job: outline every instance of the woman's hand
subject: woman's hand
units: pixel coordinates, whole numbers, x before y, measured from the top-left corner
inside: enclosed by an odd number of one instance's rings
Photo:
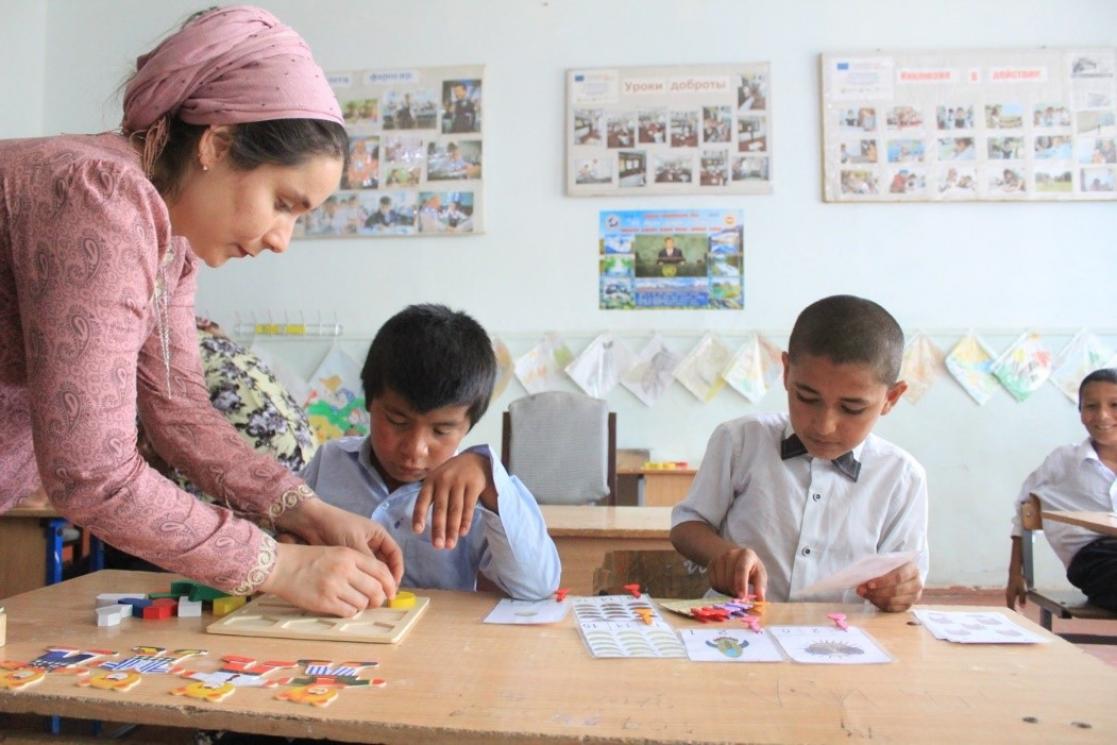
[[[272,593],[310,612],[350,617],[368,608],[378,607],[395,595],[397,583],[386,565],[369,554],[343,547],[298,545],[282,543],[277,545],[277,558],[275,568],[259,589]]]
[[[392,593],[394,597],[394,586],[402,579],[404,567],[402,551],[387,531],[375,521],[330,505],[319,499],[308,499],[295,508],[286,512],[275,521],[276,527],[281,531],[293,534],[310,545],[347,547],[365,555],[373,556],[387,566],[394,583]]]

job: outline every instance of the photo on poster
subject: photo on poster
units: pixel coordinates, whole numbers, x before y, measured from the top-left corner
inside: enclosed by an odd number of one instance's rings
[[[600,281],[600,299],[599,308],[603,310],[631,310],[636,308],[634,281],[630,278],[601,276]]]
[[[1114,53],[1098,52],[1096,53],[1081,53],[1072,55],[1070,65],[1070,74],[1072,78],[1080,79],[1087,78],[1114,78]]]
[[[737,112],[742,113],[752,111],[763,111],[767,109],[768,88],[767,73],[759,71],[740,75],[737,90]]]
[[[602,109],[576,109],[574,113],[574,144],[579,145],[595,146],[603,144],[604,116]]]
[[[686,147],[693,148],[698,146],[698,113],[694,111],[672,111],[670,115],[670,145],[674,148]]]
[[[1091,167],[1080,169],[1081,177],[1081,188],[1083,192],[1100,193],[1109,192],[1111,193],[1115,191],[1115,169],[1106,167]]]
[[[876,130],[876,109],[872,107],[861,107],[857,108],[841,108],[838,112],[838,123],[839,129],[848,132],[872,132]]]
[[[874,164],[878,162],[878,148],[876,140],[862,140],[840,143],[839,158],[841,164]]]
[[[644,151],[623,151],[618,152],[618,178],[619,186],[626,188],[643,187],[647,185],[647,157]]]
[[[912,169],[903,168],[892,171],[889,186],[889,192],[893,194],[922,195],[926,193],[926,179],[925,172],[921,169]]]
[[[1048,160],[1049,159],[1070,160],[1072,156],[1072,138],[1068,135],[1042,135],[1034,137],[1034,155],[1036,159]]]
[[[1080,111],[1094,109],[1112,109],[1114,105],[1114,96],[1112,84],[1108,81],[1086,85],[1078,84],[1073,91],[1073,108]],[[1067,126],[1070,123],[1068,119]]]
[[[714,309],[737,310],[743,309],[743,297],[741,283],[736,280],[725,278],[711,278],[709,289],[709,306]]]
[[[732,139],[732,126],[733,118],[730,106],[707,106],[702,108],[703,132],[703,144],[722,143],[730,143]]]
[[[613,179],[612,162],[604,159],[594,158],[576,159],[575,164],[577,170],[576,183],[581,184],[598,184],[611,183]]]
[[[1071,126],[1071,112],[1067,107],[1059,103],[1036,103],[1033,110],[1033,126],[1039,128],[1067,127]]]
[[[738,254],[730,255],[719,255],[714,254],[710,255],[709,272],[710,278],[735,278],[741,276],[741,261],[742,257]]]
[[[444,142],[429,142],[427,153],[427,180],[432,181],[479,179],[482,174],[482,142],[474,140],[459,140]]]
[[[442,85],[442,113],[441,130],[443,134],[477,133],[481,130],[482,92],[482,81],[478,79],[456,79],[444,81]]]
[[[623,112],[606,116],[606,143],[608,148],[629,148],[635,144],[637,119],[631,112]]]
[[[693,182],[693,165],[692,156],[688,155],[658,155],[654,156],[655,182],[658,184],[673,183],[685,184]]]
[[[377,189],[379,185],[379,137],[350,137],[348,164],[341,180],[341,189]]]
[[[945,105],[939,105],[936,109],[936,125],[939,130],[955,130],[972,129],[974,125],[974,109],[972,105],[959,105],[955,106]]]
[[[923,140],[915,139],[897,139],[887,141],[887,159],[889,163],[908,163],[923,162],[925,157],[925,144]]]
[[[700,185],[705,186],[723,186],[729,181],[728,154],[725,150],[713,150],[711,151],[702,151],[700,158]]]
[[[850,195],[874,195],[879,193],[879,183],[875,172],[870,170],[841,170],[841,187],[842,193]]]
[[[367,199],[366,210],[368,214],[361,228],[358,232],[362,235],[412,235],[416,233],[417,197],[415,193],[410,191],[395,191],[374,193],[367,196],[362,195],[362,199]]]
[[[1073,175],[1071,169],[1062,167],[1050,168],[1041,168],[1036,169],[1034,173],[1036,192],[1059,193],[1070,193],[1073,189]]]
[[[663,109],[643,110],[638,113],[638,140],[640,144],[666,144],[668,125],[667,112]]]
[[[635,277],[671,277],[697,276],[706,277],[708,273],[707,264],[709,248],[707,235],[636,235],[633,244],[635,259]]]
[[[474,208],[474,196],[472,192],[431,192],[421,191],[418,195],[419,210],[418,217],[418,231],[423,234],[445,234],[474,232],[473,216]]]
[[[422,170],[421,165],[390,164],[387,168],[387,176],[385,182],[385,186],[398,188],[405,187],[414,187],[420,184],[422,177]]]
[[[989,160],[996,160],[1000,159],[1005,160],[1012,159],[1016,160],[1024,158],[1025,149],[1023,137],[990,137],[987,142],[987,155]]]
[[[1081,164],[1108,164],[1117,163],[1117,141],[1113,138],[1080,138],[1078,142],[1076,161]]]
[[[408,167],[422,165],[424,158],[423,140],[419,137],[391,135],[383,138],[383,160],[392,165],[400,165]]]
[[[1024,119],[1024,106],[1017,102],[985,104],[985,123],[987,129],[1018,129],[1023,127]]]
[[[378,98],[362,98],[360,99],[341,99],[339,102],[341,106],[346,128],[352,133],[363,133],[378,130],[381,124]]]
[[[1077,121],[1076,131],[1080,134],[1111,135],[1115,133],[1115,113],[1111,111],[1080,111],[1076,113]]]
[[[987,192],[992,195],[1020,195],[1026,192],[1026,182],[1023,169],[1017,167],[993,168],[988,172]]]
[[[383,99],[382,128],[387,130],[436,129],[438,109],[433,91],[423,89],[406,91],[389,90]]]
[[[755,116],[740,116],[738,120],[738,152],[767,152],[767,133],[766,118]]]
[[[767,157],[745,156],[734,156],[732,160],[732,179],[736,181],[759,180],[766,181],[770,178],[768,161]]]
[[[888,109],[886,119],[886,128],[890,131],[901,131],[915,129],[922,129],[924,125],[923,117],[921,111],[911,106],[896,106]]]
[[[601,277],[614,278],[632,277],[634,273],[634,256],[631,254],[612,254],[604,256],[600,259],[600,273]]]
[[[971,166],[956,166],[940,167],[937,184],[939,195],[945,198],[972,198],[976,196],[977,177],[975,168]]]
[[[955,137],[951,138],[938,138],[938,160],[943,161],[971,161],[976,159],[976,151],[973,137]]]
[[[601,237],[600,241],[601,245],[601,253],[606,254],[631,254],[633,251],[633,245],[634,235],[630,234],[616,234],[614,233]]]

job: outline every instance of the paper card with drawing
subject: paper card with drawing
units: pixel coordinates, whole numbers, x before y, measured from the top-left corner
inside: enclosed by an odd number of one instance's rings
[[[1012,622],[1003,613],[990,611],[941,611],[925,609],[913,609],[912,613],[937,639],[960,643],[1029,644],[1034,643],[1046,643],[1050,640],[1040,636]]]
[[[673,629],[660,619],[651,624],[627,622],[613,622],[583,621],[579,623],[579,631],[590,652],[597,658],[621,658],[628,657],[651,658],[675,658],[686,657],[686,649]]]
[[[622,377],[621,384],[647,406],[654,405],[674,380],[674,374],[681,358],[668,348],[659,334],[655,334],[643,349],[636,355],[633,363]]]
[[[918,551],[905,551],[866,556],[795,594],[794,600],[842,591],[856,587],[864,582],[882,576],[907,563],[915,560],[919,553]]]
[[[998,357],[990,370],[993,374],[1017,401],[1023,401],[1042,386],[1052,372],[1052,356],[1049,350],[1044,346],[1040,337],[1036,332],[1032,331],[1024,334]]]
[[[498,399],[506,389],[514,374],[514,363],[510,351],[504,341],[497,337],[493,337],[492,345],[497,364],[497,373],[491,397],[493,401]]]
[[[916,404],[934,384],[943,371],[944,363],[944,354],[930,338],[918,331],[904,350],[900,377],[908,386],[903,398],[912,404]]]
[[[731,354],[728,348],[713,334],[706,334],[680,364],[674,375],[696,398],[705,403],[711,401],[724,386],[725,381],[721,374],[730,360]]]
[[[588,396],[595,398],[605,398],[633,364],[633,354],[623,342],[610,334],[601,334],[564,369],[567,374]]]
[[[782,372],[782,350],[759,333],[751,333],[721,373],[724,380],[751,403],[755,403],[765,396],[779,379]]]
[[[979,405],[984,405],[998,388],[997,380],[992,374],[991,370],[995,357],[984,342],[971,332],[958,342],[945,359],[946,366],[951,375],[974,401]]]
[[[691,661],[721,662],[782,662],[784,658],[779,649],[767,633],[735,628],[715,629],[688,628],[680,631],[679,636],[686,648],[687,655]]]
[[[1081,330],[1058,355],[1050,380],[1070,401],[1077,404],[1079,386],[1086,375],[1100,368],[1117,366],[1117,356],[1101,342],[1097,336],[1085,330]]]
[[[796,662],[808,664],[880,664],[892,662],[892,657],[868,634],[859,628],[851,626],[844,630],[831,626],[775,626],[767,628],[788,657]]]
[[[534,601],[507,599],[501,599],[485,619],[484,623],[496,624],[529,625],[557,623],[565,618],[570,608],[570,603],[557,601],[553,599]]]
[[[563,370],[574,358],[566,344],[559,335],[553,332],[547,332],[541,342],[515,361],[515,375],[530,395],[550,390],[558,390],[562,388]]]

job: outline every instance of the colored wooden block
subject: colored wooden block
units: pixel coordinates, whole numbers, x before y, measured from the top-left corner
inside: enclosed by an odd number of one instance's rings
[[[142,616],[142,612],[144,608],[151,606],[152,602],[145,598],[133,598],[127,597],[121,599],[120,604],[132,606],[132,610],[131,614],[138,617]]]
[[[396,609],[405,609],[414,608],[416,601],[416,596],[412,593],[408,591],[399,591],[393,599],[389,601],[389,608]]]
[[[160,592],[156,593],[150,593],[146,596],[151,600],[168,599],[177,599],[178,595],[172,592]]]
[[[166,605],[157,605],[153,604],[144,608],[142,616],[144,620],[163,620],[170,619],[173,615],[173,608]]]
[[[167,607],[173,609],[177,609],[178,605],[178,598],[158,598],[152,600],[152,606],[159,607]]]
[[[199,584],[192,580],[180,580],[172,582],[170,589],[170,594],[177,596],[189,596]]]
[[[196,584],[190,593],[190,600],[195,601],[212,601],[218,598],[227,597],[229,594],[211,587],[200,584]]]
[[[126,606],[117,605],[101,607],[96,609],[98,627],[108,627],[120,625],[122,619],[127,615],[131,615],[131,608]]]
[[[215,617],[222,617],[245,605],[247,601],[246,596],[227,596],[218,598],[213,601],[213,612]]]
[[[147,597],[144,593],[102,593],[96,596],[96,603],[97,607],[106,607],[119,604],[126,598],[143,599]]]
[[[181,596],[178,601],[178,609],[177,613],[180,618],[195,617],[201,617],[202,613],[202,601],[191,601],[187,596]]]

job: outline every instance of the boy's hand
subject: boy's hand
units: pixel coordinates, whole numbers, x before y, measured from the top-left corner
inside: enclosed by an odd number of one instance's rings
[[[452,549],[460,537],[467,535],[470,529],[476,504],[479,499],[489,510],[497,512],[497,493],[492,482],[491,465],[487,458],[477,453],[463,453],[448,460],[429,474],[424,481],[414,508],[412,528],[415,533],[422,533],[425,527],[425,516],[428,508],[432,508],[431,527],[431,542],[434,547]]]
[[[709,582],[713,589],[733,597],[745,597],[752,592],[760,600],[765,600],[767,577],[766,569],[755,552],[748,548],[734,547],[718,555],[707,567]]]
[[[326,546],[312,546],[283,543],[277,546],[277,560],[274,568],[261,587],[262,591],[274,593],[305,610],[344,617],[350,617],[367,608],[379,607],[387,599],[395,596],[397,584],[387,566],[372,556],[349,548]]]
[[[909,562],[880,577],[868,581],[857,587],[857,594],[872,603],[881,610],[893,612],[905,611],[920,599],[923,587],[918,568],[913,562]]]
[[[1015,610],[1017,601],[1021,607],[1026,606],[1027,590],[1027,584],[1022,574],[1018,573],[1010,573],[1005,592],[1006,594],[1006,603],[1008,608]]]
[[[319,499],[311,499],[303,502],[297,508],[287,511],[274,522],[282,532],[293,534],[307,543],[314,545],[347,547],[362,553],[374,556],[387,566],[396,584],[402,579],[404,567],[402,551],[387,531],[377,522],[326,503]],[[277,539],[283,542],[290,542],[285,539]]]

